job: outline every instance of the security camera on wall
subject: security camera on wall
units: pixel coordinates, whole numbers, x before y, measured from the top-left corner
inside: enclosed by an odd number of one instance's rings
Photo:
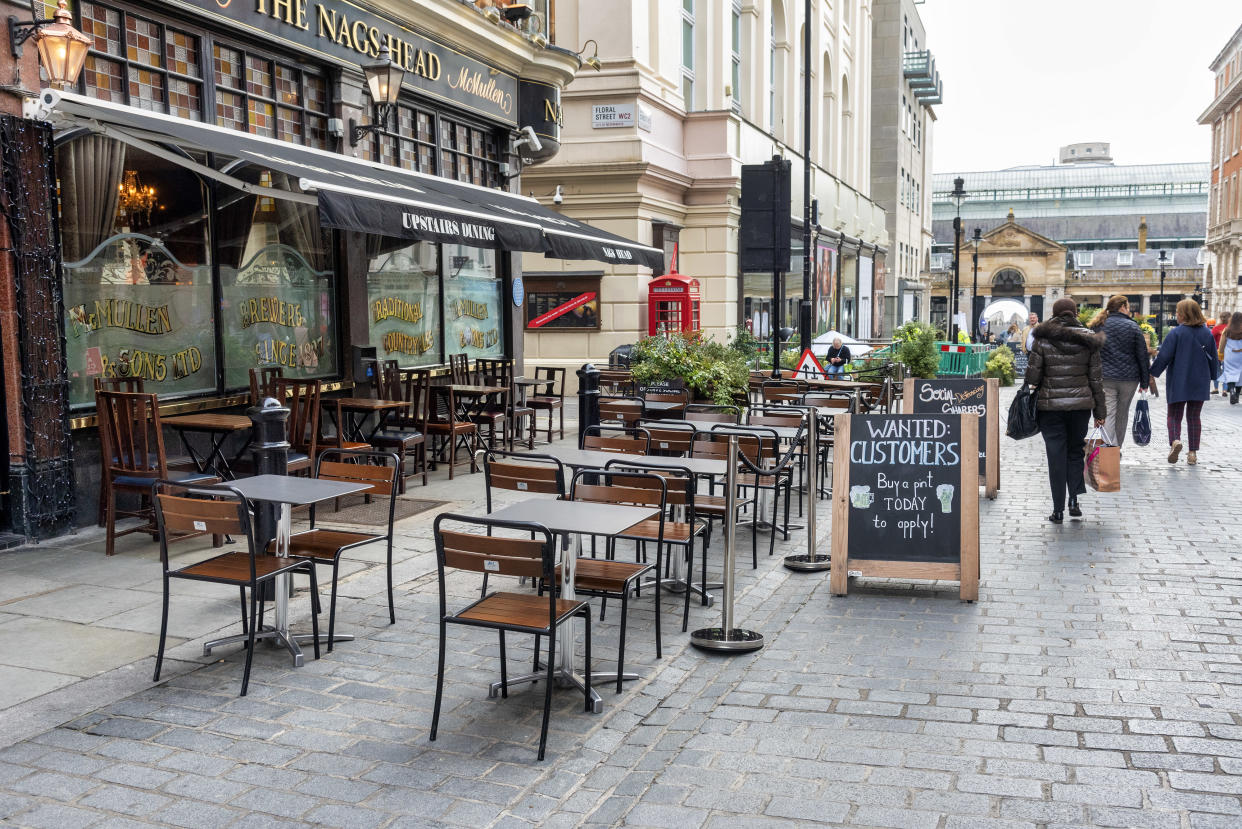
[[[553,195],[553,202],[558,205],[563,203],[564,199],[563,197],[562,186],[558,184]]]
[[[519,129],[519,138],[513,143],[513,151],[525,157],[534,156],[543,151],[543,145],[532,126],[526,126]],[[529,148],[529,153],[524,153],[521,152],[522,148]]]

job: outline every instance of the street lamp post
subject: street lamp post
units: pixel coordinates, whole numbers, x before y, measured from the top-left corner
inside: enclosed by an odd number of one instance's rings
[[[975,318],[977,303],[978,281],[978,258],[979,248],[982,238],[980,228],[976,227],[974,230],[972,240],[973,244],[972,259],[972,264],[973,272],[971,314],[972,320],[972,326],[974,330],[978,330],[979,326],[978,320]]]
[[[812,306],[811,235],[812,231],[811,158],[811,142],[812,138],[811,119],[812,92],[811,75],[812,0],[806,0],[805,5],[803,54],[804,58],[803,75],[804,84],[803,95],[803,166],[804,170],[803,189],[804,202],[803,209],[803,292],[799,310],[800,349],[810,349],[812,340]]]
[[[957,319],[959,310],[960,266],[961,219],[960,215],[961,205],[966,196],[964,189],[964,179],[958,176],[954,181],[954,188],[950,195],[956,206],[956,214],[953,222],[954,242],[953,276],[952,295],[950,306],[950,323],[949,340],[955,344],[958,340],[958,328]]]
[[[1166,266],[1167,256],[1166,251],[1162,249],[1159,255],[1160,279],[1160,296],[1158,326],[1158,340],[1162,342],[1163,338],[1163,327],[1165,315],[1165,286]]]

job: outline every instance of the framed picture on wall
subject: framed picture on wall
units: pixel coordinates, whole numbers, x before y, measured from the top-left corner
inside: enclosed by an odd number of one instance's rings
[[[575,276],[528,275],[524,277],[526,292],[524,326],[526,331],[540,332],[561,330],[598,331],[601,325],[601,275]]]

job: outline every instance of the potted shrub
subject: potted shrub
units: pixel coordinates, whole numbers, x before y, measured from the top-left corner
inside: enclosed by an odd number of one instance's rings
[[[631,370],[636,386],[654,385],[664,382],[674,384],[680,381],[690,390],[695,400],[729,406],[746,398],[748,390],[748,366],[742,351],[696,333],[688,337],[681,335],[646,337],[637,342],[631,361]]]
[[[938,332],[932,325],[918,321],[909,321],[894,332],[894,348],[897,360],[906,366],[908,376],[930,379],[937,376],[940,358],[937,342]]]

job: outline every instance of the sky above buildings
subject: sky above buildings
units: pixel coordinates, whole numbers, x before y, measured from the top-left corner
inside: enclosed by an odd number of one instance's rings
[[[1053,163],[1060,145],[1092,141],[1110,142],[1115,164],[1134,164],[1209,161],[1211,131],[1196,120],[1213,99],[1213,76],[1207,67],[1242,22],[1242,0],[1183,0],[1177,3],[1139,0],[929,0],[919,8],[944,86],[945,104],[936,107],[938,121],[934,129],[933,168],[938,173],[1001,169],[1020,165]]]

